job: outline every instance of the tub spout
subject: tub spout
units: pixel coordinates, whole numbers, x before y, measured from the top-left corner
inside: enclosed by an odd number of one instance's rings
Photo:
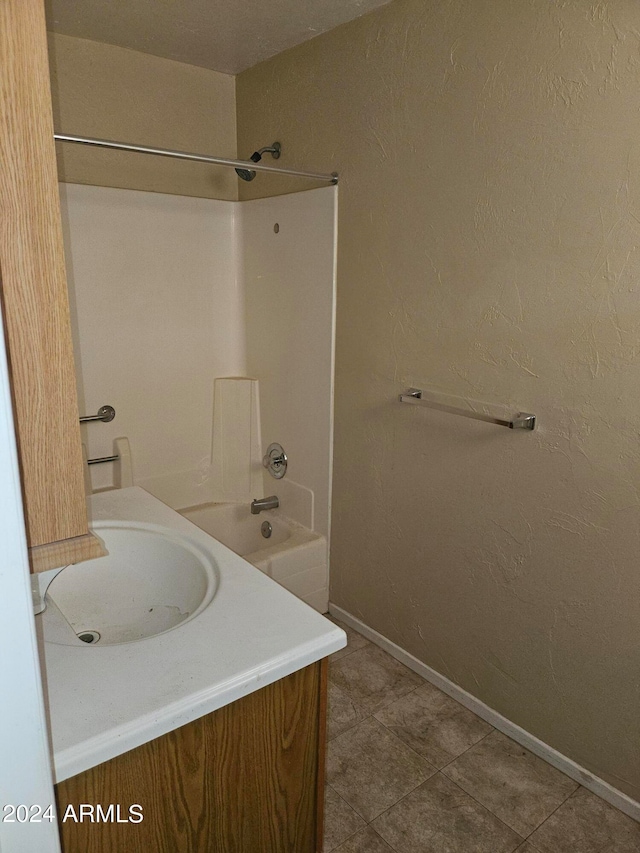
[[[277,496],[273,495],[260,499],[255,499],[252,501],[250,506],[251,514],[258,514],[264,510],[274,509],[279,507],[279,500]]]

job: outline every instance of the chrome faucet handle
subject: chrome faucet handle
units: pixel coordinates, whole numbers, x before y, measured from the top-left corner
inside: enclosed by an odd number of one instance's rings
[[[285,476],[287,468],[288,460],[285,452],[281,445],[277,443],[271,443],[263,459],[263,465],[275,479],[280,479]]]

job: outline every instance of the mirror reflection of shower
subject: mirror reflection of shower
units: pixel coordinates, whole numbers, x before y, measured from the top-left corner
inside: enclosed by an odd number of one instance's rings
[[[254,152],[249,159],[256,163],[260,161],[264,153],[271,153],[274,159],[279,159],[281,152],[281,145],[279,142],[275,142],[270,146],[264,147]],[[253,180],[256,176],[256,171],[248,169],[235,168],[235,170],[238,176],[243,180],[249,182]]]

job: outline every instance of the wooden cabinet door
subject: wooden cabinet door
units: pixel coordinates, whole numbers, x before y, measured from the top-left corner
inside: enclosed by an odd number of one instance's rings
[[[321,853],[322,845],[326,709],[326,659],[298,671],[227,706],[100,765],[56,785],[64,853],[268,853]],[[81,803],[93,807],[97,822],[79,819]],[[121,822],[104,814],[110,804],[121,806]],[[128,823],[133,804],[141,806],[143,819]]]
[[[35,571],[102,554],[98,540],[88,534],[80,435],[58,191],[43,0],[0,0],[0,275],[28,539]]]

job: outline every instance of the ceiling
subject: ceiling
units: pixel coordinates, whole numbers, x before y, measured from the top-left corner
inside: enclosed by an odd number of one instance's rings
[[[293,46],[386,4],[389,0],[266,0],[109,0],[46,0],[48,28],[58,33],[106,43],[230,74],[236,74]]]

